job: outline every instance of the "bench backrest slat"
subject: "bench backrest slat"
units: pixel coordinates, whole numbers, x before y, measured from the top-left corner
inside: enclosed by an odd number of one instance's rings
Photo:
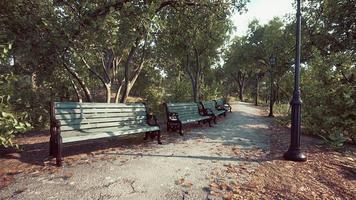
[[[215,111],[216,110],[216,106],[214,101],[202,101],[202,103],[205,109],[212,109],[210,110]]]
[[[216,100],[216,105],[219,106],[223,106],[225,103],[223,99],[221,98]]]
[[[86,113],[84,116],[83,113],[72,113],[74,114],[64,113],[58,114],[56,115],[56,119],[60,120],[71,119],[77,119],[75,118],[82,119],[94,119],[99,118],[97,119],[106,118],[114,118],[129,117],[133,117],[137,116],[146,115],[146,112],[143,111],[132,113],[125,112],[127,113],[105,113],[105,115],[102,114],[104,113]]]
[[[149,127],[144,127],[132,129],[129,128],[131,127],[124,127],[121,129],[114,129],[111,127],[105,127],[103,128],[92,129],[88,129],[77,131],[78,130],[64,132],[65,137],[63,138],[67,138],[78,137],[78,138],[78,139],[72,139],[73,141],[77,140],[81,137],[83,136],[87,137],[93,134],[100,133],[105,134],[108,136],[114,136],[114,132],[116,137],[118,135],[125,135],[131,133],[136,133],[136,132],[141,130],[143,132],[148,131]]]
[[[195,116],[199,116],[199,108],[197,103],[167,103],[168,112],[174,112],[178,113],[179,117],[182,118],[191,118]]]
[[[167,103],[167,106],[168,112],[174,112],[178,113],[179,117],[180,120],[184,120],[189,119],[200,117],[199,111],[199,107],[197,103]]]
[[[145,104],[139,103],[130,104],[91,103],[63,102],[54,102],[54,117],[61,122],[61,134],[63,138],[67,136],[66,132],[75,131],[92,131],[97,129],[101,129],[117,127],[129,129],[133,126],[146,123],[147,115]]]
[[[130,113],[135,112],[133,113],[145,111],[145,108],[141,108],[141,107],[139,108],[106,108],[108,109],[102,108],[79,108],[67,109],[69,108],[63,109],[56,109],[55,112],[56,115],[67,114],[74,114],[78,113],[82,114],[99,113]]]
[[[145,105],[142,103],[127,103],[129,104],[123,103],[90,103],[86,102],[82,103],[76,102],[54,102],[55,108],[61,109],[70,108],[68,109],[79,108],[131,108],[139,108],[137,107],[145,108]]]

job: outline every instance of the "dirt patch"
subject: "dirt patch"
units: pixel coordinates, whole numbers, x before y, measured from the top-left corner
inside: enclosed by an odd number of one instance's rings
[[[248,151],[243,151],[240,149],[231,149],[236,153],[245,155],[251,159],[256,158],[263,160],[256,170],[250,173],[250,178],[248,182],[239,184],[239,178],[243,173],[247,173],[248,169],[243,166],[233,165],[226,166],[226,173],[223,181],[216,179],[210,186],[210,191],[212,195],[225,199],[341,199],[356,199],[356,150],[355,146],[346,145],[342,149],[336,150],[329,148],[320,140],[306,136],[302,137],[303,150],[308,154],[308,161],[303,163],[285,161],[282,156],[284,152],[288,149],[290,139],[288,129],[275,126],[271,126],[270,145],[269,154],[264,154],[258,149],[252,149]],[[234,177],[235,181],[226,181],[228,177]]]
[[[241,192],[239,196],[254,198],[261,197],[274,199],[278,198],[287,199],[356,199],[356,164],[355,147],[347,146],[340,151],[336,151],[329,149],[325,146],[320,144],[320,141],[309,138],[304,139],[305,150],[308,156],[308,161],[304,163],[298,163],[286,161],[281,157],[288,147],[289,135],[285,132],[281,133],[277,132],[271,138],[271,151],[268,157],[271,161],[264,162],[258,169],[252,177],[250,182],[242,186]]]

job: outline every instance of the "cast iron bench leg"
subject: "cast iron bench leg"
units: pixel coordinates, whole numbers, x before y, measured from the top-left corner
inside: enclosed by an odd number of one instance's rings
[[[179,127],[179,133],[182,137],[183,135],[182,124],[180,124]]]
[[[53,135],[50,136],[49,149],[49,155],[50,157],[54,157],[56,155],[55,151],[56,153],[56,148],[55,137],[54,139]]]
[[[167,132],[170,132],[170,128],[168,123],[166,123],[166,126]]]
[[[147,140],[148,138],[148,136],[150,132],[146,132],[145,135],[144,140]]]
[[[56,140],[56,164],[57,166],[61,166],[62,164],[62,138],[59,133],[58,135],[57,133]]]
[[[162,144],[161,139],[161,135],[160,131],[161,130],[157,131],[157,140],[158,144]]]

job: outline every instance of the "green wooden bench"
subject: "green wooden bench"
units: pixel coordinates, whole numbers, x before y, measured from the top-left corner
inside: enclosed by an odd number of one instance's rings
[[[166,107],[167,127],[167,131],[175,131],[179,130],[179,134],[183,135],[182,126],[186,124],[198,122],[208,123],[211,128],[211,121],[213,117],[213,115],[209,114],[207,110],[203,109],[199,109],[199,107],[197,103],[164,103],[165,107]]]
[[[56,162],[59,167],[61,165],[62,157],[62,144],[87,140],[139,133],[146,133],[145,140],[150,135],[153,139],[156,135],[158,143],[161,144],[160,137],[160,128],[157,119],[152,115],[147,113],[146,105],[142,103],[125,104],[121,103],[117,104],[113,103],[88,103],[66,102],[51,102],[50,119],[50,156],[56,157]]]
[[[213,101],[201,101],[200,103],[203,109],[207,110],[208,112],[213,114],[214,116],[214,123],[216,123],[216,118],[219,116],[223,115],[225,118],[227,110],[223,109],[217,109],[216,104],[216,102],[212,100]]]
[[[226,110],[230,112],[231,112],[232,108],[230,104],[229,104],[222,98],[214,100],[215,102],[216,108],[219,110]]]

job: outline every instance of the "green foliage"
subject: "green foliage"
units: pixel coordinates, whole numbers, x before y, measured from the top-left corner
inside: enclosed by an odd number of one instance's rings
[[[0,76],[0,95],[1,93],[0,100],[0,146],[9,147],[14,147],[12,146],[19,147],[11,141],[15,136],[15,134],[24,132],[31,128],[30,124],[23,120],[27,117],[26,113],[18,113],[17,111],[17,116],[15,116],[15,112],[13,112],[11,106],[10,107],[11,98],[10,94],[14,80],[16,80],[13,74],[4,74]]]
[[[355,73],[355,68],[347,64],[349,62],[345,55],[346,54],[340,55],[336,54],[325,57],[321,57],[317,50],[314,53],[314,57],[310,62],[310,66],[303,79],[304,91],[303,89],[305,95],[303,108],[304,116],[304,123],[307,129],[310,133],[324,136],[325,139],[334,138],[335,135],[342,135],[349,138],[355,138],[356,128],[356,111],[355,100],[356,88],[354,84],[347,81],[343,75],[348,76],[351,74]]]
[[[324,137],[323,135],[318,135],[322,138],[323,138],[325,143],[329,146],[333,148],[341,148],[347,140],[347,138],[345,138],[342,134],[334,133],[332,134],[330,134]]]
[[[274,112],[277,114],[283,115],[287,115],[289,112],[290,114],[291,108],[290,104],[276,104],[274,107]]]
[[[170,84],[170,86],[167,90],[167,94],[166,101],[169,102],[184,102],[191,101],[191,90],[192,90],[188,80],[181,81],[177,80],[176,81],[172,81]]]
[[[1,112],[0,115],[0,146],[9,147],[14,147],[12,146],[18,147],[17,145],[12,142],[12,140],[15,136],[16,133],[23,133],[31,127],[30,123],[24,122],[19,122],[15,117],[15,116],[10,113],[5,112]]]

